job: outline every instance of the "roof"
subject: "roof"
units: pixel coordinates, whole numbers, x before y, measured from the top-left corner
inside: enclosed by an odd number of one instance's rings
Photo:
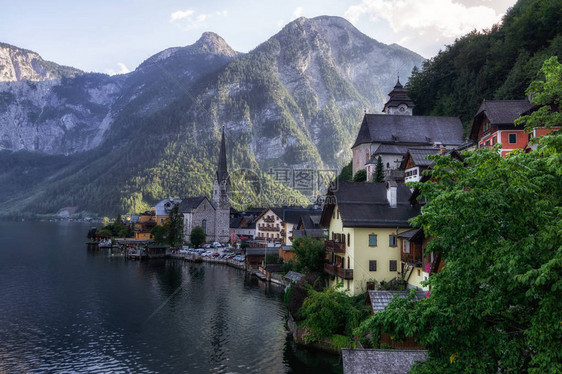
[[[179,205],[182,201],[181,199],[171,198],[166,198],[156,203],[154,207],[155,215],[160,216],[168,216],[170,211],[175,205]]]
[[[184,213],[188,213],[192,212],[192,210],[196,209],[205,199],[209,200],[205,197],[200,196],[198,197],[190,197],[183,199],[183,200],[179,206],[179,212]]]
[[[238,228],[240,228],[240,226],[244,218],[243,216],[240,216],[232,218],[231,217],[229,227],[233,229]]]
[[[296,283],[297,282],[304,277],[304,274],[293,271],[289,271],[284,277],[284,278]]]
[[[409,241],[420,239],[420,238],[423,239],[423,230],[420,228],[414,228],[416,229],[409,230],[405,232],[398,234],[397,237],[408,240]]]
[[[320,228],[318,229],[311,229],[297,230],[293,230],[292,234],[293,238],[294,239],[306,236],[306,237],[315,238],[321,238],[325,237],[327,233],[326,229]]]
[[[336,204],[340,212],[340,216],[344,227],[410,227],[408,220],[420,214],[420,207],[411,205],[409,199],[411,192],[409,188],[403,184],[399,184],[395,187],[397,194],[397,204],[396,208],[391,208],[387,198],[387,192],[386,183],[365,183],[341,182],[335,191],[331,190],[328,194],[329,196],[333,195],[336,199],[327,197],[322,216],[321,222],[323,226],[328,226],[332,216],[333,210]]]
[[[363,349],[349,349],[343,348],[342,352],[343,370],[344,374],[404,374],[408,372],[416,361],[426,361],[428,353],[426,350],[403,350],[395,349],[385,350]]]
[[[485,100],[483,101],[474,118],[470,136],[473,140],[477,136],[479,127],[481,122],[480,119],[484,116],[494,125],[513,125],[515,120],[535,107],[537,105],[530,103],[527,99],[521,100]]]
[[[255,221],[259,220],[263,216],[270,210],[280,218],[284,222],[293,223],[291,224],[297,225],[303,215],[315,216],[315,215],[319,216],[323,212],[319,209],[310,208],[294,207],[271,207],[266,209],[265,209]]]
[[[372,308],[374,313],[384,310],[386,307],[394,297],[396,294],[400,297],[406,297],[410,295],[410,290],[404,291],[398,291],[376,290],[370,290],[369,293],[369,297],[371,301]],[[417,291],[413,300],[416,301],[420,300],[426,297],[426,291]]]
[[[374,142],[392,144],[429,145],[438,142],[449,145],[459,145],[463,143],[463,129],[461,120],[457,117],[419,116],[378,114],[365,114],[364,118],[357,136],[352,148],[364,143],[372,143]]]
[[[278,247],[250,247],[245,249],[246,253],[246,256],[263,256],[266,254],[279,254]]]
[[[434,161],[427,158],[427,156],[434,155],[440,153],[440,149],[434,148],[409,148],[407,154],[409,154],[413,161],[416,166],[420,167],[424,167],[432,165]]]

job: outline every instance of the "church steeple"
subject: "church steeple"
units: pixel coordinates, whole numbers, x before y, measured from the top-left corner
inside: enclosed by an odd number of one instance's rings
[[[218,165],[216,175],[216,179],[220,185],[223,181],[227,181],[229,178],[227,167],[226,153],[225,136],[225,130],[223,125],[219,157]]]
[[[397,82],[393,89],[389,94],[389,99],[384,107],[383,112],[387,114],[400,115],[412,115],[415,104],[407,95],[407,91],[400,82],[399,76]]]

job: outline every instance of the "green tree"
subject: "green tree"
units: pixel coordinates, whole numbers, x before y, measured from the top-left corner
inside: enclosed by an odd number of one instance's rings
[[[351,160],[348,164],[343,167],[337,179],[341,182],[351,182],[353,178],[353,171],[352,173],[353,168],[352,164],[353,160]]]
[[[366,171],[365,169],[361,169],[357,171],[353,177],[353,182],[364,182],[367,180],[367,176]]]
[[[531,132],[534,128],[541,127],[551,128],[562,125],[562,115],[561,111],[562,105],[562,66],[558,61],[558,56],[553,56],[546,60],[541,68],[540,73],[544,79],[533,81],[527,89],[526,94],[532,96],[532,102],[540,107],[529,115],[523,116],[515,121],[515,125],[524,125],[527,131]]]
[[[324,243],[320,240],[307,237],[302,237],[294,240],[292,246],[295,254],[297,271],[308,273],[312,273],[323,274],[323,270],[325,255]]]
[[[384,168],[381,156],[379,155],[377,159],[376,169],[373,181],[379,183],[383,183],[384,181]]]
[[[197,247],[206,242],[206,235],[202,227],[198,226],[197,226],[192,229],[192,230],[190,239],[191,243],[194,247]]]
[[[165,226],[160,225],[156,225],[151,231],[151,234],[156,242],[160,244],[164,244],[167,242],[168,236],[168,231]]]
[[[168,220],[165,225],[168,232],[168,241],[171,246],[174,247],[181,244],[183,241],[183,215],[179,212],[179,208],[176,204],[171,210],[169,214]]]

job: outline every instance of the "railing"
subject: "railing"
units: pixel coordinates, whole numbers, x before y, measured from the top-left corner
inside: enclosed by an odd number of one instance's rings
[[[276,232],[280,231],[280,227],[271,227],[263,226],[258,228],[260,229],[258,230],[265,231],[278,231]]]
[[[353,279],[353,269],[344,269],[333,264],[329,263],[325,263],[324,266],[324,272],[330,275],[337,276],[343,279]]]
[[[345,247],[345,242],[337,242],[333,240],[326,240],[325,243],[325,247],[326,251],[336,253],[345,253],[346,245]]]
[[[264,222],[268,222],[270,223],[275,221],[274,217],[264,217],[263,220]]]
[[[401,261],[410,264],[417,266],[415,267],[420,267],[422,263],[422,258],[421,253],[417,253],[419,252],[417,251],[411,253],[401,252]]]

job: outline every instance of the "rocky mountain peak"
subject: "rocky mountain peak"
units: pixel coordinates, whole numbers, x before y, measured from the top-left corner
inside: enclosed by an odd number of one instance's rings
[[[20,48],[4,43],[0,43],[0,82],[27,81],[38,81],[58,79],[65,77],[72,77],[82,74],[80,70],[73,68],[59,65],[42,59],[40,55],[35,52]]]
[[[222,37],[215,33],[211,32],[204,32],[198,40],[192,47],[197,47],[209,53],[216,54],[224,55],[230,57],[235,57],[238,53],[231,48],[228,44]]]

